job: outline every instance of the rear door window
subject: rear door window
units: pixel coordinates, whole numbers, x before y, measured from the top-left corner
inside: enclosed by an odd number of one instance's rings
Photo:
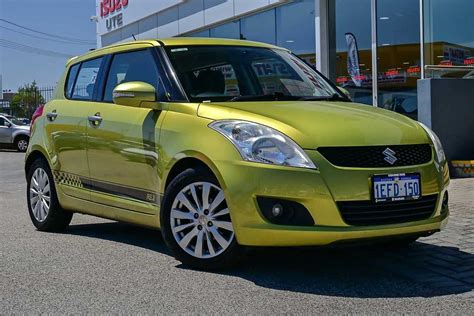
[[[113,102],[113,91],[118,84],[134,81],[136,81],[148,83],[153,86],[159,91],[163,92],[163,86],[158,84],[161,82],[158,70],[154,59],[149,50],[142,50],[138,51],[128,52],[114,55],[109,72],[104,93],[104,101],[109,102]]]
[[[73,90],[72,99],[81,100],[92,100],[96,82],[102,60],[103,57],[83,62],[81,65],[75,84]]]

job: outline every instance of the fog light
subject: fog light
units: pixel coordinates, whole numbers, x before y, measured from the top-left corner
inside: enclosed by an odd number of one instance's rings
[[[301,204],[295,201],[281,199],[268,197],[257,197],[257,203],[263,217],[269,222],[273,224],[281,225],[304,226],[314,226],[314,221],[308,210]]]
[[[280,204],[274,204],[272,208],[272,215],[275,217],[280,217],[278,216],[282,215],[283,211],[283,206]]]

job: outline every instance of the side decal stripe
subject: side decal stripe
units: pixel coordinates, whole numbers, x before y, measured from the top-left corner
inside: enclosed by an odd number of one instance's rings
[[[54,175],[56,183],[94,191],[106,193],[122,197],[130,198],[141,201],[158,205],[160,204],[160,195],[156,193],[152,192],[110,183],[103,182],[58,171],[54,171]]]

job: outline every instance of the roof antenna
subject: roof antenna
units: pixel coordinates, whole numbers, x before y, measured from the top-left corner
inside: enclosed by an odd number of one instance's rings
[[[135,34],[131,34],[134,40],[135,42],[136,40],[136,39],[134,35]]]

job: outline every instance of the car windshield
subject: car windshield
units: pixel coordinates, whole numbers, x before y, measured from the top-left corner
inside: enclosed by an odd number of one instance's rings
[[[296,56],[285,50],[277,49],[237,46],[183,46],[179,47],[168,47],[167,52],[180,81],[191,102],[239,101],[296,100],[346,100],[343,96],[325,79]]]

